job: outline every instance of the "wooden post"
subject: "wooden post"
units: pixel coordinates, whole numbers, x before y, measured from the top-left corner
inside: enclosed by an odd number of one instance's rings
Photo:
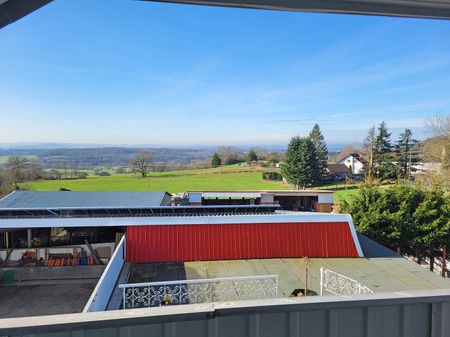
[[[305,296],[308,296],[308,261],[307,259],[306,269],[306,273],[305,288]]]
[[[431,244],[430,247],[429,251],[430,257],[430,271],[434,271],[434,244]]]
[[[446,256],[446,246],[444,243],[442,250],[442,277],[444,277],[445,278],[447,273]]]

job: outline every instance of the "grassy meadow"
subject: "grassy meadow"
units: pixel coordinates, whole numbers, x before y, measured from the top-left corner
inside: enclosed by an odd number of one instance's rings
[[[213,169],[206,169],[204,170],[174,171],[157,173],[152,173],[147,178],[142,178],[134,174],[114,174],[110,176],[89,176],[85,179],[63,180],[41,180],[26,183],[20,186],[31,190],[44,191],[54,191],[63,188],[81,191],[119,190],[140,191],[163,190],[173,193],[182,192],[188,190],[210,189],[215,190],[252,189],[287,189],[289,187],[278,182],[266,181],[261,178],[261,172],[256,171],[240,172],[240,171]]]
[[[110,176],[100,176],[90,175],[85,179],[38,180],[21,184],[20,187],[31,190],[42,191],[56,191],[62,188],[79,191],[107,191],[115,190],[142,191],[163,190],[172,193],[177,193],[189,190],[216,190],[289,189],[289,186],[279,182],[263,180],[261,174],[261,168],[235,165],[225,166],[226,167],[203,169],[174,171],[162,172],[153,172],[148,176],[143,178],[135,174],[113,174]],[[350,200],[352,196],[358,190],[358,185],[345,187],[343,184],[320,187],[323,189],[335,190],[335,201],[344,200]]]

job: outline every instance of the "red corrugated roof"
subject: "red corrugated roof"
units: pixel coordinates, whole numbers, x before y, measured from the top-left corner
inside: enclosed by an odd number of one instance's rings
[[[185,261],[270,258],[295,257],[358,257],[358,251],[348,222],[288,222],[284,223],[209,224],[159,225],[147,226],[127,226],[127,261],[139,263]]]

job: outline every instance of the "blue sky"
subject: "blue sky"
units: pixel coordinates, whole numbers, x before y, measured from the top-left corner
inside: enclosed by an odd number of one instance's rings
[[[429,116],[439,113],[450,114],[450,21],[281,12],[155,3],[126,0],[58,0],[0,31],[0,142],[53,142],[114,144],[209,145],[227,144],[242,145],[284,145],[295,134],[305,135],[315,122],[319,123],[329,144],[348,144],[360,142],[369,127],[385,119],[395,138],[401,128],[411,127],[419,138],[425,137],[424,123]]]

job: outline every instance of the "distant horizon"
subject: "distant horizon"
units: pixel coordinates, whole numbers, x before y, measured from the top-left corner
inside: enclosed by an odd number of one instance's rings
[[[41,142],[21,142],[17,143],[0,143],[0,149],[5,150],[15,150],[13,149],[22,150],[33,149],[37,150],[54,149],[80,149],[103,148],[134,148],[138,149],[153,148],[162,148],[185,149],[215,149],[221,146],[233,146],[241,149],[260,148],[270,149],[287,148],[287,144],[269,144],[263,145],[253,144],[230,144],[226,145],[222,144],[198,144],[182,145],[172,144],[174,145],[166,144],[102,144],[80,143],[63,143]],[[330,144],[331,147],[342,147],[349,144]]]
[[[287,148],[290,139],[295,136],[307,136],[307,134],[295,134],[286,138],[286,143],[221,143],[199,144],[193,143],[177,144],[163,143],[159,144],[151,143],[107,143],[61,142],[30,141],[26,142],[2,142],[0,138],[0,149],[6,150],[9,149],[25,149],[29,148],[36,149],[77,148],[105,148],[112,147],[135,148],[188,148],[199,149],[206,148],[210,149],[222,146],[233,146],[244,149],[261,147],[269,149],[274,148]],[[351,145],[357,147],[362,146],[365,134],[362,134],[360,141],[347,142],[343,141],[339,142],[328,142],[325,135],[325,141],[328,147],[333,149],[340,148]],[[418,140],[423,140],[431,136],[424,129],[419,129],[419,132],[413,128],[413,137]],[[392,144],[395,144],[399,135],[404,129],[401,128],[397,129],[388,129],[392,132],[391,139]],[[367,133],[368,129],[364,131]]]

